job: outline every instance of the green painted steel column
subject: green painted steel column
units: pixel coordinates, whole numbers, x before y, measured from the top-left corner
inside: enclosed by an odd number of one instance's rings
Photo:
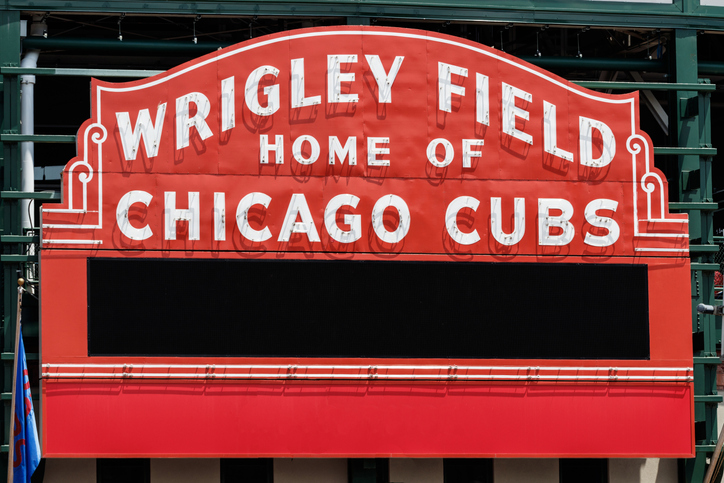
[[[1,299],[2,329],[0,333],[0,342],[3,352],[13,352],[16,318],[16,292],[19,265],[14,263],[2,263],[3,276],[1,280],[3,295]],[[2,91],[0,95],[0,134],[13,134],[20,133],[20,91],[18,76],[0,76]],[[20,58],[20,12],[0,11],[0,67],[8,67],[19,66]],[[0,182],[3,191],[19,191],[21,186],[19,143],[0,143]],[[0,204],[0,235],[19,235],[21,228],[18,200],[1,199]],[[2,383],[2,393],[12,392],[12,361],[3,360]],[[8,424],[10,420],[10,400],[4,400],[4,416],[0,422],[3,445],[8,445]],[[7,454],[5,450],[0,456],[0,480],[4,481],[7,474]],[[3,244],[1,248],[2,254],[20,253],[21,244]]]
[[[671,104],[675,115],[676,129],[671,131],[675,146],[691,148],[711,147],[710,120],[710,104],[708,94],[689,91],[674,91],[672,95]],[[696,336],[696,340],[703,341],[694,348],[694,357],[716,357],[716,345],[718,341],[714,316],[697,313],[696,307],[699,303],[714,304],[713,281],[713,270],[700,269],[713,262],[713,253],[691,251],[691,262],[697,264],[697,269],[691,271],[692,331]],[[676,163],[678,176],[672,180],[669,193],[676,193],[677,197],[674,201],[699,203],[712,202],[711,156],[679,155]],[[695,403],[695,419],[697,427],[696,457],[684,461],[684,476],[686,482],[698,483],[703,481],[706,469],[706,457],[717,440],[716,417],[716,402],[701,400]],[[698,82],[697,35],[696,30],[678,29],[674,32],[674,75],[677,83]],[[713,243],[713,226],[712,213],[704,210],[689,210],[689,235],[691,245],[709,245]],[[694,363],[694,397],[716,395],[716,365]]]

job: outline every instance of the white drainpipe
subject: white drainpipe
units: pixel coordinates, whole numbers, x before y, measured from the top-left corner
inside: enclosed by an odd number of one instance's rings
[[[21,134],[34,134],[34,95],[35,75],[21,75]],[[22,142],[20,146],[21,158],[21,191],[26,192],[34,192],[34,142]],[[21,207],[21,225],[23,229],[33,228],[34,205],[32,200],[22,200]],[[21,68],[36,68],[40,50],[31,50],[26,52],[21,62]]]

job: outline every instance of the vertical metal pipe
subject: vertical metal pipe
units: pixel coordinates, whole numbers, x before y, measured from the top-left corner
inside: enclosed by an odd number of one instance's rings
[[[35,75],[22,75],[20,79],[21,83],[21,134],[34,134],[34,95]],[[24,142],[20,144],[21,158],[21,190],[25,192],[34,192],[34,142]],[[22,200],[21,207],[21,228],[30,230],[33,226],[33,214],[34,206],[32,200]],[[31,50],[26,53],[21,62],[21,67],[32,68],[36,68],[40,50]]]

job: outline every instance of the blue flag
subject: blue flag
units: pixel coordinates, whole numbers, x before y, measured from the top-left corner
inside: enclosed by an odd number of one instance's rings
[[[13,469],[13,483],[31,483],[31,476],[37,467],[41,459],[40,446],[32,400],[25,352],[22,335],[19,334],[19,346],[16,353],[17,361],[17,369],[15,391],[14,433],[13,442],[14,446]]]

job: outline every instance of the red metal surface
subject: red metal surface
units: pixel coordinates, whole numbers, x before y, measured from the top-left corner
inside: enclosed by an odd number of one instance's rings
[[[43,206],[42,273],[43,452],[48,457],[75,456],[643,456],[680,457],[694,454],[687,215],[668,213],[665,177],[653,167],[653,149],[647,135],[639,131],[637,93],[615,96],[588,91],[499,51],[456,38],[413,30],[358,27],[337,27],[276,34],[218,51],[153,78],[122,84],[92,81],[92,117],[79,130],[78,154],[64,170],[64,204]],[[270,258],[609,263],[648,265],[651,360],[415,360],[247,358],[88,357],[86,259],[97,256],[141,258]],[[123,373],[153,374],[152,363],[176,373],[211,369],[179,369],[178,365],[292,365],[313,374],[319,365],[479,366],[466,374],[501,376],[520,373],[552,375],[562,367],[560,380],[497,382],[334,381],[132,380]],[[157,126],[156,111],[166,103],[158,156],[146,155],[147,136],[139,145],[135,161],[125,157],[118,113],[127,112],[133,129],[144,108]],[[403,199],[410,211],[409,232],[396,244],[382,241],[372,225],[374,203],[392,194]],[[192,127],[189,146],[177,150],[176,99],[196,92],[206,95],[210,104],[206,121],[212,134],[205,139]],[[560,198],[572,204],[574,236],[569,243],[554,247],[540,243],[541,222],[560,213],[538,213],[539,199]],[[582,165],[582,117],[606,124],[615,140],[611,163],[599,167]],[[178,210],[188,208],[187,192],[199,192],[199,240],[191,240],[188,221],[177,222],[177,239],[164,239],[164,194],[174,191]],[[342,207],[334,217],[340,229],[348,230],[343,214],[361,216],[361,237],[351,244],[333,240],[324,223],[326,206],[340,193],[360,197],[357,207]],[[246,104],[245,82],[251,71],[266,64],[279,69],[279,76],[265,75],[255,93],[266,108],[265,87],[279,87],[279,109],[271,116],[254,115]],[[526,232],[519,242],[504,246],[492,236],[491,196],[502,200],[502,231],[514,231],[513,198],[524,198]],[[320,241],[299,233],[278,241],[292,195],[303,193]],[[342,81],[341,94],[358,94],[359,103],[332,103],[328,96],[328,55],[357,55],[357,62],[344,64],[341,74],[355,74],[355,81]],[[249,225],[257,231],[267,226],[272,238],[256,243],[243,236],[236,222],[237,204],[252,191],[271,197],[268,209],[256,204],[249,212]],[[621,234],[605,247],[586,242],[586,235],[606,236],[611,230],[592,226],[583,213],[593,200],[611,200],[618,205],[593,215],[614,220]],[[462,195],[476,198],[478,209],[463,208],[455,219],[462,233],[478,232],[480,241],[465,246],[455,241],[444,220],[449,203]],[[365,55],[378,55],[387,74],[398,55],[405,58],[391,89],[392,103],[379,103],[379,88]],[[515,130],[533,137],[532,146],[504,131],[504,83],[529,93],[532,100],[515,99]],[[320,104],[297,108],[291,106],[291,60],[305,58],[305,97],[320,95]],[[328,137],[357,136],[356,166],[328,163]],[[450,112],[443,111],[439,93],[440,62],[468,69],[468,76],[452,74],[452,84],[465,88],[466,95],[452,94]],[[119,224],[119,201],[131,191],[147,192],[149,203],[135,202],[127,211],[131,227],[152,230],[147,239],[131,239]],[[545,151],[545,102],[556,105],[557,147],[572,153],[572,162]],[[312,164],[301,164],[291,155],[294,141],[304,135],[313,136],[320,144],[320,157]],[[235,77],[235,126],[222,132],[222,80]],[[260,162],[261,135],[284,137],[284,164]],[[428,144],[439,137],[448,140],[456,153],[448,167],[436,167],[426,155]],[[489,124],[476,122],[476,74],[489,76]],[[367,138],[389,136],[388,153],[389,166],[368,165]],[[225,193],[225,240],[214,235],[214,193]],[[463,167],[463,139],[483,140],[479,156]],[[614,145],[600,131],[592,130],[593,159]],[[398,218],[388,209],[383,216],[387,232],[396,229]],[[604,378],[598,384],[583,376],[592,372]],[[78,374],[78,378],[60,379],[60,372]],[[149,274],[139,274],[139,284],[149,283]],[[644,380],[624,379],[634,373]],[[444,160],[440,147],[435,162]],[[311,155],[308,143],[301,154]]]
[[[317,456],[439,456],[544,457],[574,456],[631,457],[656,454],[662,457],[690,457],[693,438],[690,421],[691,385],[566,384],[552,385],[453,384],[317,383],[141,383],[130,381],[122,383],[44,383],[43,400],[52,401],[44,410],[44,457],[98,457],[113,455],[132,457]]]

